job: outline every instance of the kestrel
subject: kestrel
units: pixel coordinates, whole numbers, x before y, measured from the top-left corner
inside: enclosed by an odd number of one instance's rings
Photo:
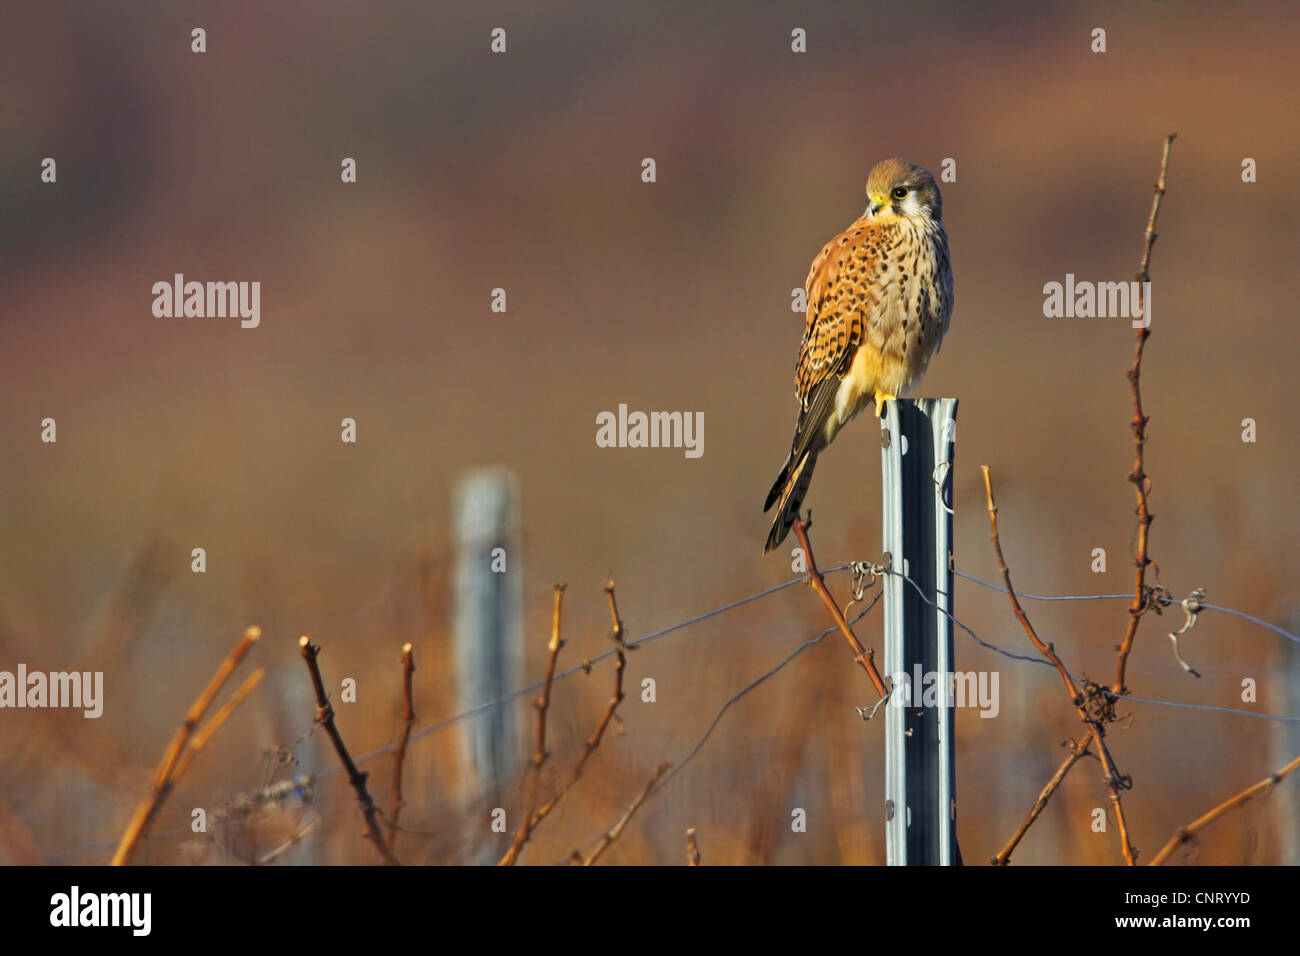
[[[811,266],[805,285],[807,296],[806,325],[796,366],[796,392],[801,408],[790,455],[767,497],[763,511],[779,506],[763,551],[770,552],[784,540],[799,513],[818,455],[852,417],[873,400],[878,417],[885,401],[895,398],[922,375],[948,328],[953,302],[953,284],[939,190],[928,170],[902,159],[888,159],[873,167],[867,182],[868,207],[862,216],[823,247]]]

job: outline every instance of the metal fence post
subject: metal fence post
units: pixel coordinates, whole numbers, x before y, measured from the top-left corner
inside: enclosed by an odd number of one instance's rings
[[[471,472],[456,485],[452,506],[456,553],[453,620],[454,659],[459,710],[464,711],[513,692],[522,682],[522,555],[519,545],[519,490],[514,476],[504,469],[486,468]],[[472,768],[478,798],[500,801],[507,783],[520,766],[520,744],[516,708],[510,705],[494,707],[463,727],[464,752]]]
[[[956,840],[953,713],[953,637],[950,617],[953,607],[951,473],[955,438],[956,398],[889,401],[881,424],[884,564],[894,572],[884,579],[884,675],[894,683],[890,701],[885,707],[886,813],[886,847],[888,865],[953,865],[961,862]]]

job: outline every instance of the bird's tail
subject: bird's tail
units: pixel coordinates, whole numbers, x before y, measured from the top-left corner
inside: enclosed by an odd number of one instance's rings
[[[818,452],[810,449],[804,451],[797,460],[792,457],[784,466],[768,495],[764,508],[765,512],[771,509],[774,503],[778,505],[777,512],[764,548],[764,553],[768,553],[780,545],[788,534],[799,512],[810,484]]]

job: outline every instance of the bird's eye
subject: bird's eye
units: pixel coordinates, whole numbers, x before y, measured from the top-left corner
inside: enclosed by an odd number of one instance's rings
[[[904,199],[908,193],[908,189],[900,186],[901,187],[895,187],[892,191],[892,196],[896,199]]]

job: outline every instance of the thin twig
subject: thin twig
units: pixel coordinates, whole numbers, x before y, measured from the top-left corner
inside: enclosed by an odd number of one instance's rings
[[[1270,789],[1300,767],[1300,755],[1276,772],[1218,805],[1196,820],[1178,829],[1166,844],[1151,861],[1150,866],[1158,866],[1164,863],[1179,846],[1194,839],[1197,834],[1220,817]]]
[[[807,564],[807,582],[818,594],[829,611],[835,624],[851,647],[855,660],[862,666],[882,699],[889,695],[884,682],[874,663],[874,652],[864,648],[855,635],[828,589],[821,573],[817,567],[808,537],[807,530],[811,522],[805,523],[801,517],[796,517],[793,527],[804,553]]]
[[[394,769],[392,793],[392,808],[388,818],[388,840],[390,847],[394,846],[400,813],[404,803],[402,788],[402,779],[406,750],[416,718],[413,706],[413,674],[416,668],[413,659],[413,646],[409,642],[403,645],[401,661],[403,673],[403,696],[404,706],[402,730],[394,756]]]
[[[1136,331],[1136,343],[1132,364],[1126,373],[1132,389],[1134,410],[1132,424],[1135,451],[1133,467],[1128,479],[1135,487],[1137,503],[1138,539],[1135,569],[1134,599],[1129,609],[1129,619],[1125,635],[1117,655],[1116,678],[1112,688],[1114,693],[1122,695],[1128,692],[1125,683],[1127,665],[1141,617],[1152,605],[1145,581],[1146,569],[1151,563],[1149,555],[1149,531],[1153,518],[1148,506],[1149,478],[1144,469],[1144,456],[1149,418],[1144,414],[1140,385],[1141,364],[1146,340],[1150,337],[1149,317],[1141,283],[1149,281],[1149,270],[1152,248],[1158,236],[1155,229],[1160,206],[1166,190],[1166,178],[1171,146],[1177,134],[1168,134],[1164,141],[1161,163],[1145,234],[1144,245],[1139,269],[1135,277],[1139,283],[1139,301],[1142,305],[1143,323]]]
[[[584,858],[579,850],[574,850],[571,858],[574,863],[584,866],[594,865],[600,857],[621,835],[625,827],[649,796],[660,779],[673,765],[669,762],[663,762],[657,768],[643,789],[618,821],[602,836],[599,844],[591,854]]]
[[[557,583],[554,587],[553,624],[548,649],[548,660],[545,678],[541,695],[535,703],[538,713],[538,730],[536,748],[530,765],[529,802],[522,822],[512,841],[511,846],[498,865],[514,865],[540,819],[536,815],[537,791],[540,779],[540,770],[550,756],[546,746],[546,727],[552,688],[559,651],[565,643],[560,637],[561,611],[565,585]]]
[[[1113,718],[1113,704],[1104,696],[1092,694],[1085,698],[1054,650],[1054,646],[1041,640],[1023,610],[1015,593],[1010,574],[1003,555],[997,524],[997,512],[988,465],[982,465],[990,523],[992,541],[1009,598],[1016,616],[1035,648],[1057,668],[1071,702],[1080,718],[1090,729],[1101,759],[1106,787],[1116,814],[1121,840],[1122,851],[1127,864],[1131,866],[1136,864],[1136,852],[1130,842],[1126,820],[1119,791],[1128,779],[1120,775],[1104,742],[1104,727],[1106,722]],[[1075,761],[1067,760],[1060,772],[1063,778]]]
[[[542,693],[536,704],[539,714],[537,744],[532,760],[532,766],[536,771],[544,764],[549,755],[546,746],[546,719],[550,703],[551,691],[557,664],[558,654],[564,643],[560,636],[562,602],[566,585],[558,584],[554,586],[554,595],[552,631],[548,647],[548,663]]]
[[[587,762],[600,743],[619,705],[624,698],[623,679],[626,662],[627,645],[625,640],[623,623],[618,613],[613,582],[609,580],[605,585],[612,621],[612,638],[615,644],[616,658],[614,669],[614,692],[593,734],[586,740],[583,751],[564,785],[557,794],[526,818],[524,824],[529,835],[564,799],[581,777]],[[513,845],[498,865],[512,865],[518,854]]]
[[[1063,682],[1068,696],[1086,721],[1087,717],[1081,707],[1081,694],[1073,679],[1055,652],[1053,645],[1042,641],[1022,608],[1012,585],[1009,569],[1006,564],[1000,542],[997,521],[998,509],[994,499],[989,468],[986,464],[980,466],[986,488],[987,507],[990,518],[991,537],[1005,586],[1015,615],[1036,649],[1054,665]]]
[[[355,791],[364,816],[367,837],[374,845],[388,865],[400,865],[379,829],[378,820],[380,814],[365,786],[368,774],[359,770],[349,753],[335,724],[334,712],[327,695],[317,660],[321,648],[312,644],[306,634],[299,639],[300,650],[309,670],[317,702],[316,722],[323,726],[329,737]]]
[[[185,747],[198,724],[236,667],[261,636],[260,627],[249,627],[234,648],[221,663],[212,677],[190,707],[170,742],[155,772],[150,793],[137,807],[111,860],[111,865],[118,866],[128,864],[136,846],[148,828],[171,789],[175,770]]]
[[[991,865],[1004,866],[1009,863],[1011,855],[1030,827],[1035,822],[1070,770],[1078,760],[1085,756],[1094,737],[1089,733],[1081,744],[1071,746],[1071,752],[1053,776],[1044,787],[1027,817],[999,853],[990,859]]]
[[[320,826],[320,818],[313,818],[290,834],[288,838],[266,853],[252,860],[252,864],[258,866],[264,866],[281,856],[304,839]]]
[[[809,638],[798,645],[777,664],[760,675],[725,701],[690,750],[676,762],[660,780],[659,787],[665,785],[699,753],[729,709],[751,692],[778,673],[808,648],[815,646],[837,629],[833,624],[814,637]],[[867,606],[857,613],[851,623],[855,623],[867,614],[882,597],[884,591],[877,591]],[[572,863],[576,854],[572,853],[558,861],[557,866],[567,862]],[[594,840],[582,845],[581,849],[593,844]]]
[[[688,866],[701,866],[701,857],[696,838],[696,828],[692,827],[686,830],[686,841]]]
[[[1133,362],[1126,374],[1130,382],[1133,396],[1134,465],[1128,479],[1136,487],[1138,531],[1134,594],[1125,635],[1117,653],[1116,679],[1111,689],[1113,695],[1127,695],[1126,669],[1141,616],[1156,604],[1146,585],[1146,568],[1152,563],[1149,554],[1149,529],[1153,519],[1148,506],[1149,479],[1144,470],[1144,456],[1148,419],[1143,410],[1140,386],[1141,363],[1150,325],[1149,307],[1142,283],[1148,282],[1152,248],[1157,238],[1156,225],[1160,206],[1166,191],[1168,163],[1175,134],[1168,134],[1164,140],[1160,168],[1145,232],[1143,251],[1136,278],[1139,284],[1138,301],[1144,322],[1137,329]],[[1089,684],[1089,697],[1093,707],[1093,719],[1084,718],[1092,727],[1089,735],[1066,759],[1044,789],[1024,822],[1007,844],[990,862],[1003,865],[1069,771],[1095,739],[1116,811],[1125,859],[1129,865],[1135,865],[1136,853],[1131,844],[1116,788],[1128,781],[1118,775],[1103,739],[1104,721],[1113,720],[1113,697],[1098,696],[1096,685]],[[993,532],[1009,593],[1010,583],[996,538],[996,521],[990,486],[988,492]],[[1052,654],[1053,660],[1071,692],[1072,702],[1079,703],[1068,674]],[[1018,616],[1030,631],[1013,592],[1012,601]],[[985,480],[988,487],[988,473],[985,467]]]
[[[182,777],[198,753],[256,687],[265,676],[265,669],[259,668],[249,676],[222,706],[191,738],[171,777],[171,783],[173,787]]]

